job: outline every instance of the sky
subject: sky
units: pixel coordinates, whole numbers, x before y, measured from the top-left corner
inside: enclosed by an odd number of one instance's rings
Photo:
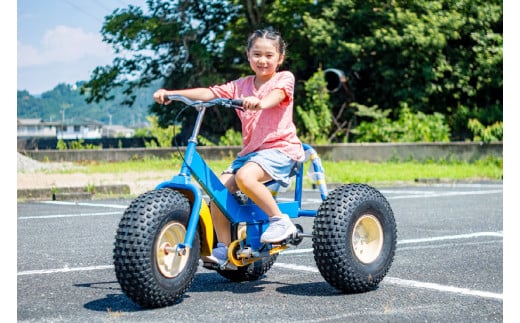
[[[26,90],[31,94],[36,95],[51,90],[59,83],[74,84],[78,81],[89,80],[94,67],[110,64],[114,57],[113,50],[109,45],[102,42],[102,36],[100,32],[105,17],[113,12],[117,8],[126,8],[129,4],[142,7],[144,11],[147,7],[145,0],[18,0],[17,7],[17,90]]]

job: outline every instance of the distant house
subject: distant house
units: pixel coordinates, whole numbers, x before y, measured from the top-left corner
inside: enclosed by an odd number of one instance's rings
[[[59,123],[55,122],[45,122],[41,119],[25,119],[17,118],[17,138],[47,138],[49,137],[56,138],[57,134],[57,128],[59,127]]]
[[[17,118],[17,138],[47,138],[51,137],[59,139],[67,139],[71,140],[80,139],[94,139],[101,138],[103,131],[103,123],[90,120],[84,120],[61,122],[45,122],[40,119],[25,119]]]
[[[91,120],[77,120],[79,121],[65,122],[64,124],[60,124],[59,128],[57,130],[57,138],[66,140],[67,139],[71,140],[80,139],[95,139],[102,138],[103,128],[104,124],[100,122]]]
[[[120,137],[127,138],[131,138],[135,134],[135,130],[130,128],[127,128],[123,126],[119,125],[111,125],[107,126],[104,126],[103,129],[102,136],[105,137],[111,137],[111,138],[115,137],[122,138]]]
[[[54,138],[66,140],[91,139],[108,138],[132,138],[136,130],[119,125],[105,125],[101,122],[89,120],[82,120],[62,122],[45,122],[41,119],[27,119],[17,118],[17,136],[19,139],[34,138]]]

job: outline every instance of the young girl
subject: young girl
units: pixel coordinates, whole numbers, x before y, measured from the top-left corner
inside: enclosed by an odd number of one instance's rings
[[[302,144],[296,134],[296,128],[293,122],[293,106],[294,76],[290,71],[278,71],[278,67],[282,64],[285,56],[285,44],[280,34],[269,29],[256,30],[248,38],[246,55],[254,75],[244,77],[227,83],[206,88],[196,88],[180,90],[170,90],[160,89],[152,95],[158,104],[169,104],[165,97],[167,95],[182,95],[194,100],[206,101],[216,98],[242,99],[244,111],[236,110],[242,124],[243,148],[228,169],[224,171],[220,178],[226,187],[233,193],[239,190],[245,194],[269,216],[270,223],[260,240],[265,243],[280,242],[298,230],[287,215],[281,213],[275,200],[264,183],[274,179],[285,187],[290,184],[289,175],[297,161],[303,161],[304,155]],[[227,246],[231,243],[230,222],[212,202],[211,213],[219,243],[209,259],[221,265],[227,264]]]

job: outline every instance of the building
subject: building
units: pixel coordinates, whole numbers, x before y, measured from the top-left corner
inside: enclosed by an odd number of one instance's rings
[[[59,123],[55,122],[45,122],[41,119],[25,119],[17,118],[17,138],[45,138],[49,137],[56,138],[57,136],[57,130],[59,127]]]
[[[80,120],[61,122],[45,122],[41,119],[27,119],[17,118],[17,136],[19,139],[26,138],[54,138],[66,140],[91,139],[98,139],[104,137],[123,137],[128,138],[132,137],[135,131],[132,129],[117,125],[112,125],[106,126],[101,122],[90,120]]]

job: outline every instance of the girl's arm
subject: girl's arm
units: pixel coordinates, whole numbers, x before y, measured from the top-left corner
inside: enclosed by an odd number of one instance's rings
[[[246,109],[257,110],[264,109],[268,109],[273,107],[277,105],[281,102],[286,98],[286,94],[283,90],[279,89],[275,89],[265,96],[261,100],[255,97],[247,97],[243,99],[243,107]]]
[[[192,89],[172,90],[160,89],[156,91],[153,95],[155,101],[160,104],[167,104],[171,103],[171,100],[167,100],[164,96],[171,95],[181,95],[186,97],[192,100],[208,101],[216,98],[213,92],[208,88],[190,88]]]

